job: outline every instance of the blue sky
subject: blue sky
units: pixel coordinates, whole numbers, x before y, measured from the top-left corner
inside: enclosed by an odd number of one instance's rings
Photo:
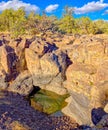
[[[43,10],[49,15],[53,15],[53,14],[57,16],[58,17],[60,17],[62,14],[64,6],[67,5],[74,8],[74,15],[75,17],[88,16],[92,19],[94,20],[101,19],[108,20],[108,0],[0,0],[0,11],[3,11],[4,9],[11,8],[16,9],[22,6],[24,6],[26,11],[28,11],[28,12],[33,10],[37,13],[39,13]]]

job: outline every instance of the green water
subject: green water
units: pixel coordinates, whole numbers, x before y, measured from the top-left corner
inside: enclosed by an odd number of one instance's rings
[[[46,90],[40,90],[32,97],[31,98],[31,106],[38,110],[39,110],[47,114],[50,114],[55,113],[55,112],[60,110],[67,105],[67,101],[66,103],[65,100],[68,96],[69,98],[69,94],[61,95],[59,95],[53,92]]]

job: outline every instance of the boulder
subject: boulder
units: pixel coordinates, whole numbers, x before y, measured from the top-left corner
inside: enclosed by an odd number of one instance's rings
[[[40,87],[45,89],[48,90],[55,92],[61,95],[66,94],[67,92],[66,88],[64,88],[63,83],[63,82],[66,78],[65,76],[65,72],[67,68],[70,63],[71,62],[67,60],[69,60],[67,56],[64,52],[60,51],[57,51],[52,54],[53,58],[52,58],[55,62],[56,63],[55,65],[53,65],[53,63],[49,62],[52,64],[51,69],[50,67],[49,72],[48,71],[44,72],[46,70],[47,66],[47,64],[49,64],[48,66],[51,65],[47,62],[46,61],[44,58],[46,57],[43,57],[40,59],[41,67],[43,71],[42,70],[43,75],[44,73],[47,74],[51,73],[52,74],[49,74],[53,76],[50,82],[46,84],[45,83],[42,85],[40,85]],[[54,66],[55,66],[56,65],[56,66],[57,68],[56,67],[54,70]],[[45,78],[45,81],[47,81],[47,78]],[[57,72],[57,69],[58,68],[58,71],[59,72]],[[50,71],[55,70],[52,72]],[[56,74],[53,73],[56,72]],[[48,58],[47,56],[46,59]],[[44,68],[45,66],[45,70]]]
[[[39,64],[40,72],[39,69],[37,69],[39,72],[38,74],[35,70],[34,73],[33,78],[33,82],[35,86],[39,86],[47,84],[51,82],[53,78],[57,76],[59,73],[59,68],[57,62],[55,58],[55,55],[54,55],[50,53],[45,55],[39,60]]]
[[[14,51],[14,49],[9,46],[5,45],[4,45],[0,47],[0,62],[4,69],[6,73],[12,75],[13,74],[16,67],[17,57]]]
[[[71,96],[64,101],[68,102],[68,105],[64,108],[62,110],[63,113],[71,117],[76,120],[77,123],[81,125],[83,124],[84,126],[84,124],[87,125],[92,125],[91,116],[91,109],[89,107],[90,100],[83,94],[79,94],[70,90],[68,90]]]
[[[17,53],[16,53],[18,57],[17,63],[16,66],[17,72],[21,73],[22,71],[27,70],[27,65],[25,57],[25,49],[22,49],[22,51],[19,47],[19,50],[17,47]]]
[[[93,109],[91,108],[96,108],[100,107],[104,108],[104,103],[107,101],[108,97],[107,95],[106,97],[108,91],[107,70],[107,66],[106,61],[103,66],[102,64],[99,68],[94,65],[88,64],[83,63],[75,62],[67,68],[66,75],[67,80],[63,83],[65,88],[68,90],[71,96],[67,101],[68,101],[68,106],[64,109],[63,110],[64,113],[71,116],[72,117],[74,117],[79,124],[91,124],[90,111]],[[100,71],[103,72],[103,74],[104,76],[100,78],[100,75],[97,79],[97,75],[98,75]],[[86,118],[86,114],[88,115],[87,120]],[[84,102],[81,104],[80,106],[80,102]],[[89,104],[87,104],[88,100],[89,102]],[[86,103],[86,108],[84,105]],[[82,116],[79,116],[79,112],[80,114]],[[75,93],[76,95],[73,94]],[[102,69],[102,71],[100,70]]]
[[[53,78],[49,84],[39,86],[42,87],[40,88],[47,90],[52,91],[60,95],[64,95],[64,94],[68,93],[66,88],[64,88],[63,83],[64,79],[62,78],[61,73],[60,74]]]
[[[64,82],[64,87],[68,88],[66,89],[71,89],[71,90],[76,92],[78,93],[82,93],[88,96],[90,96],[90,91],[92,87],[95,83],[94,80],[95,82],[95,76],[97,71],[95,67],[92,65],[88,65],[81,63],[75,63],[71,65],[67,68],[66,75],[67,80]]]
[[[32,92],[33,88],[33,81],[30,73],[28,72],[30,71],[25,71],[20,74],[18,76],[10,85],[8,89],[9,91],[16,92],[22,95],[26,96],[30,94]]]
[[[25,48],[28,48],[30,43],[31,43],[28,39],[24,38],[22,38],[24,39],[21,38],[17,39],[10,41],[9,45],[13,48],[14,48],[15,52],[15,53],[17,56],[17,61],[16,68],[17,72],[21,73],[20,72],[27,69],[26,65],[25,56]]]
[[[27,68],[32,75],[37,74],[35,75],[40,75],[41,74],[41,70],[39,57],[33,50],[29,49],[25,49],[25,57],[27,65]]]

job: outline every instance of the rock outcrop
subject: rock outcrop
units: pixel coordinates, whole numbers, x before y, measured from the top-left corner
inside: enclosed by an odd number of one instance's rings
[[[9,39],[4,42],[1,38],[0,45],[0,88],[2,89],[11,91],[19,93],[22,95],[28,95],[33,90],[33,86],[37,86],[43,89],[49,90],[57,93],[61,95],[68,93],[71,95],[67,100],[68,104],[62,111],[67,115],[73,117],[80,125],[85,124],[92,125],[91,114],[92,109],[100,107],[107,111],[108,97],[108,40],[107,36],[101,35],[103,36],[97,35],[93,36],[91,35],[85,36],[87,35],[72,35],[50,34],[51,33],[42,36],[44,37],[35,37],[27,39],[28,38],[21,38],[14,40]]]
[[[68,100],[69,103],[67,107],[63,109],[63,112],[68,115],[74,116],[74,117],[78,122],[80,124],[90,124],[91,117],[90,112],[93,108],[97,108],[100,107],[104,108],[105,105],[108,99],[107,93],[108,91],[108,83],[107,85],[108,79],[108,74],[107,70],[108,65],[107,60],[108,62],[108,52],[106,51],[107,49],[107,43],[104,44],[104,39],[93,37],[92,36],[90,37],[85,36],[84,38],[83,36],[79,38],[79,40],[73,42],[73,45],[69,45],[70,47],[71,48],[67,50],[67,52],[70,58],[73,62],[73,64],[69,66],[66,72],[66,75],[67,79],[64,83],[64,85],[68,90],[71,96]],[[76,114],[75,115],[75,110],[78,110],[78,113]],[[85,105],[85,101],[87,103],[89,100],[88,105]],[[86,113],[88,115],[86,119],[83,119],[86,117]],[[77,96],[77,97],[73,94],[74,92]],[[84,103],[80,105],[80,102],[82,102]],[[82,116],[80,117],[79,118],[79,113]],[[82,97],[79,95],[83,95]]]

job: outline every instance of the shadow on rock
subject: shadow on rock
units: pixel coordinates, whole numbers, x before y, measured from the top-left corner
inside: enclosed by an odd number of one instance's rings
[[[103,109],[104,108],[98,107],[100,108],[93,108],[91,112],[91,115],[92,121],[95,125],[101,120],[103,116],[107,114]]]

